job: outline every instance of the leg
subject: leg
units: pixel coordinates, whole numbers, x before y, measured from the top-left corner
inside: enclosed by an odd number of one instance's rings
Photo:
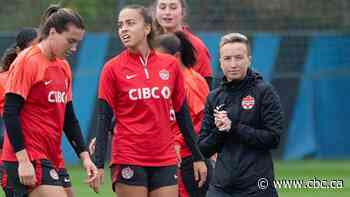
[[[74,197],[74,191],[72,187],[68,187],[64,188],[64,189],[67,195],[67,197]]]
[[[64,168],[60,168],[58,172],[59,178],[65,191],[66,192],[68,197],[74,197],[74,191],[72,187],[71,180],[67,170]]]
[[[148,197],[148,191],[146,187],[142,186],[134,186],[128,185],[121,183],[116,183],[114,187],[115,192],[117,197]]]
[[[37,187],[31,192],[30,191],[29,197],[68,197],[67,194],[62,186],[43,185],[42,185],[41,185]]]
[[[149,197],[178,197],[178,189],[177,185],[172,185],[174,186],[167,186],[159,188],[154,190],[149,193],[150,194]]]
[[[147,168],[149,173],[149,197],[178,197],[177,174],[177,165],[172,165],[174,166],[154,167]]]
[[[143,167],[131,165],[115,165],[111,167],[112,183],[113,191],[117,192],[116,193],[116,196],[121,197],[148,197],[148,181],[147,177],[148,177],[146,169]]]

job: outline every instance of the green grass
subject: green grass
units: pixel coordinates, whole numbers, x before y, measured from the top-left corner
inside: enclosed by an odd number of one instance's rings
[[[336,197],[350,197],[350,161],[309,161],[300,161],[278,162],[275,163],[275,171],[277,179],[299,179],[306,180],[315,178],[319,180],[327,179],[328,180],[344,180],[344,189],[279,189],[279,196],[284,197]],[[71,176],[75,193],[77,197],[90,197],[97,196],[93,192],[84,182],[85,174],[80,166],[73,166],[68,169]],[[100,195],[98,196],[109,197],[115,196],[112,192],[109,170],[106,171],[105,183],[101,189]]]

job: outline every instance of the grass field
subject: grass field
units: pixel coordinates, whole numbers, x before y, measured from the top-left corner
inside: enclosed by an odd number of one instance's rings
[[[275,168],[277,177],[277,179],[300,179],[307,180],[311,179],[324,180],[324,179],[331,180],[343,180],[344,184],[344,189],[279,189],[279,196],[284,197],[350,197],[350,161],[293,161],[291,162],[276,162]],[[83,182],[84,178],[84,174],[81,168],[77,166],[73,166],[69,168],[69,170],[73,183],[74,190],[77,197],[83,197],[104,196],[108,197],[110,196],[114,196],[111,189],[111,184],[108,170],[107,169],[106,181],[99,195],[94,194]]]

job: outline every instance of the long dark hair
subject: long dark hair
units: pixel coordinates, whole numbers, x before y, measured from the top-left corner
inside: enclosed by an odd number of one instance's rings
[[[172,33],[164,34],[157,37],[156,41],[154,43],[154,47],[163,49],[166,53],[173,55],[178,52],[180,53],[181,62],[185,67],[189,68],[193,67],[196,63],[197,59],[196,58],[196,51],[192,44],[188,38],[183,32],[179,31]]]
[[[5,71],[9,70],[10,66],[12,63],[16,58],[18,53],[28,47],[33,40],[37,38],[37,32],[35,28],[25,28],[21,30],[20,30],[16,37],[16,42],[6,49],[1,59],[1,63],[3,64],[2,69],[4,71]]]
[[[45,39],[48,37],[50,29],[53,28],[59,33],[63,33],[62,32],[67,30],[67,26],[68,24],[72,24],[81,29],[85,29],[82,17],[79,14],[79,13],[71,9],[67,8],[62,8],[58,5],[50,5],[47,9],[42,16],[41,20],[40,29],[40,41]]]

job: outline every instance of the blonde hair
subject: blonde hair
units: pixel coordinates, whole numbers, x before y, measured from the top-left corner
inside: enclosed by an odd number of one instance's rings
[[[230,33],[221,37],[220,44],[219,43],[219,48],[221,48],[225,45],[229,43],[243,43],[247,46],[248,52],[249,57],[251,54],[251,52],[250,43],[248,39],[245,35],[244,35],[240,33]]]

